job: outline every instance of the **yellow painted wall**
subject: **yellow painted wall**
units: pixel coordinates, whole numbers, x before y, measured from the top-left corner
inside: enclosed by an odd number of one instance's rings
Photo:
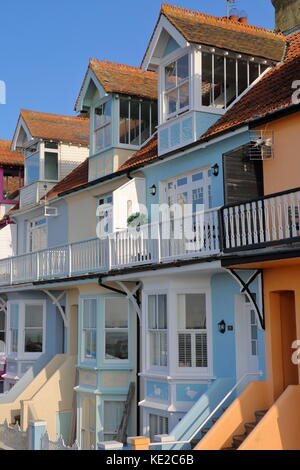
[[[238,450],[299,450],[300,448],[300,397],[300,385],[296,386],[289,386],[254,429],[243,443]]]
[[[244,433],[244,424],[247,422],[251,422],[255,421],[254,411],[269,408],[270,402],[267,382],[260,381],[250,383],[247,387],[230,406],[194,449],[195,450],[220,450],[227,447],[231,447],[233,435]]]
[[[264,193],[269,194],[290,189],[295,188],[300,186],[299,182],[300,166],[299,151],[300,139],[299,128],[300,120],[299,113],[292,114],[259,127],[260,130],[273,131],[274,139],[274,160],[263,161],[264,179]]]

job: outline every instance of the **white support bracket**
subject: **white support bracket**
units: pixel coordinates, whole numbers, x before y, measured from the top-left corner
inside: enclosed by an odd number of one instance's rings
[[[3,311],[6,315],[7,311],[7,301],[5,301],[1,296],[0,298],[0,312]]]
[[[62,317],[64,324],[65,328],[68,328],[69,324],[69,319],[65,313],[60,303],[60,299],[65,295],[65,291],[64,291],[57,297],[54,296],[49,290],[43,289],[42,288],[42,292],[49,296],[53,303],[58,309]]]
[[[132,291],[128,289],[128,288],[124,283],[120,281],[116,281],[116,282],[122,289],[126,294],[128,299],[130,299],[134,306],[140,321],[142,314],[141,309],[134,295],[140,288],[142,284],[140,281],[137,285],[136,285]]]

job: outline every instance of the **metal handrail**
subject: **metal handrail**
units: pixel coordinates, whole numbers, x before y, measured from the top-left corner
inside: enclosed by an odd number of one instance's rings
[[[204,421],[197,429],[188,440],[184,441],[185,440],[175,441],[170,441],[150,443],[149,446],[175,445],[176,444],[190,444],[193,439],[203,428],[211,419],[215,414],[232,394],[244,380],[246,377],[251,376],[262,376],[264,372],[261,371],[254,373],[248,373],[243,375],[241,379],[238,380],[234,386],[225,396],[221,401],[209,415]]]

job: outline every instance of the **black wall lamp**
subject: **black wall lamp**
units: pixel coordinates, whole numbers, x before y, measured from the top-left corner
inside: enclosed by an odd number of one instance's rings
[[[219,174],[219,166],[217,163],[210,168],[213,170],[213,174],[214,176],[218,176]]]
[[[155,196],[157,191],[156,185],[153,184],[150,188],[150,194],[153,196]]]
[[[226,330],[226,324],[224,320],[221,320],[218,324],[218,329],[221,334],[224,334]]]

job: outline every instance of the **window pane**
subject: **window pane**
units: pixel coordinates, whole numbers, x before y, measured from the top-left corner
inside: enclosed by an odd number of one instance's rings
[[[109,434],[115,437],[122,419],[124,408],[125,403],[122,401],[104,401],[104,434],[110,433]]]
[[[45,148],[52,149],[58,149],[58,143],[56,142],[45,142]]]
[[[213,87],[212,80],[212,55],[207,53],[203,53],[202,56],[202,105],[205,106],[211,106],[212,104],[212,85]]]
[[[238,91],[239,95],[248,87],[247,62],[247,61],[242,60],[238,60]]]
[[[119,130],[120,138],[120,143],[127,144],[129,144],[129,100],[120,98],[120,126]]]
[[[0,331],[4,331],[5,329],[5,315],[3,311],[1,311],[0,314]]]
[[[31,329],[27,328],[25,331],[25,352],[42,352],[43,331],[42,329]]]
[[[109,360],[114,359],[128,359],[128,332],[118,332],[106,331],[105,358]]]
[[[58,154],[56,153],[49,152],[45,152],[45,179],[48,180],[58,180]]]
[[[196,339],[195,337],[196,343],[195,345],[196,349],[196,367],[207,367],[207,337],[206,333],[201,333],[203,334],[196,334]]]
[[[84,354],[85,358],[90,359],[96,359],[96,329],[88,329],[84,331],[84,339],[83,337],[84,345]]]
[[[130,144],[139,146],[139,102],[134,100],[131,100],[130,105]]]
[[[179,105],[180,109],[184,108],[188,106],[189,106],[189,84],[188,82],[184,84],[179,88]]]
[[[13,329],[12,331],[11,329],[11,352],[17,352],[18,350],[18,331],[17,329]]]
[[[156,102],[151,104],[151,129],[152,135],[156,130],[156,128],[158,124],[158,115],[157,104]]]
[[[148,298],[148,328],[151,329],[155,329],[157,328],[156,315],[156,296],[154,295],[149,295]]]
[[[34,305],[26,304],[25,307],[25,328],[28,327],[42,327],[43,325],[43,306],[41,305]]]
[[[180,333],[179,335],[178,333],[178,349],[179,367],[192,367],[192,362],[191,341],[191,335],[189,334]]]
[[[39,153],[36,153],[31,156],[25,160],[25,168],[26,180],[26,184],[30,184],[39,180],[39,173],[40,157]]]
[[[165,67],[165,89],[168,90],[176,86],[176,62],[174,62]]]
[[[125,298],[109,298],[111,299],[106,299],[105,304],[105,328],[128,328],[128,300]]]
[[[6,351],[5,337],[5,333],[4,331],[0,331],[0,353],[5,353]]]
[[[206,309],[205,294],[188,294],[185,296],[186,300],[186,329],[206,329]]]
[[[150,136],[150,108],[151,104],[148,102],[142,102],[141,105],[141,144],[147,140]],[[152,129],[153,133],[154,129]],[[157,125],[157,124],[158,123],[154,124]]]
[[[83,304],[83,327],[86,328],[96,328],[96,318],[97,300],[95,299],[84,299]]]
[[[111,101],[108,101],[95,109],[95,119],[94,123],[95,129],[102,127],[111,122]]]
[[[214,58],[214,85],[213,89],[214,99],[214,106],[220,108],[224,108],[224,58],[223,56],[215,55]]]
[[[158,328],[161,329],[166,329],[167,327],[167,296],[165,295],[158,295]]]
[[[229,106],[236,98],[236,59],[228,58],[226,58],[226,106]]]
[[[167,366],[168,361],[167,360],[167,353],[168,355],[167,346],[167,333],[165,333],[161,332],[160,334],[159,332],[160,338],[160,366]]]
[[[188,55],[186,55],[182,57],[177,61],[177,84],[178,84],[189,77],[189,64]]]
[[[168,93],[167,93],[166,97],[167,103],[167,114],[171,114],[175,112],[176,112],[177,96],[177,89],[176,89],[172,91]]]
[[[259,64],[253,62],[249,62],[249,80],[250,84],[258,78],[259,74]]]

